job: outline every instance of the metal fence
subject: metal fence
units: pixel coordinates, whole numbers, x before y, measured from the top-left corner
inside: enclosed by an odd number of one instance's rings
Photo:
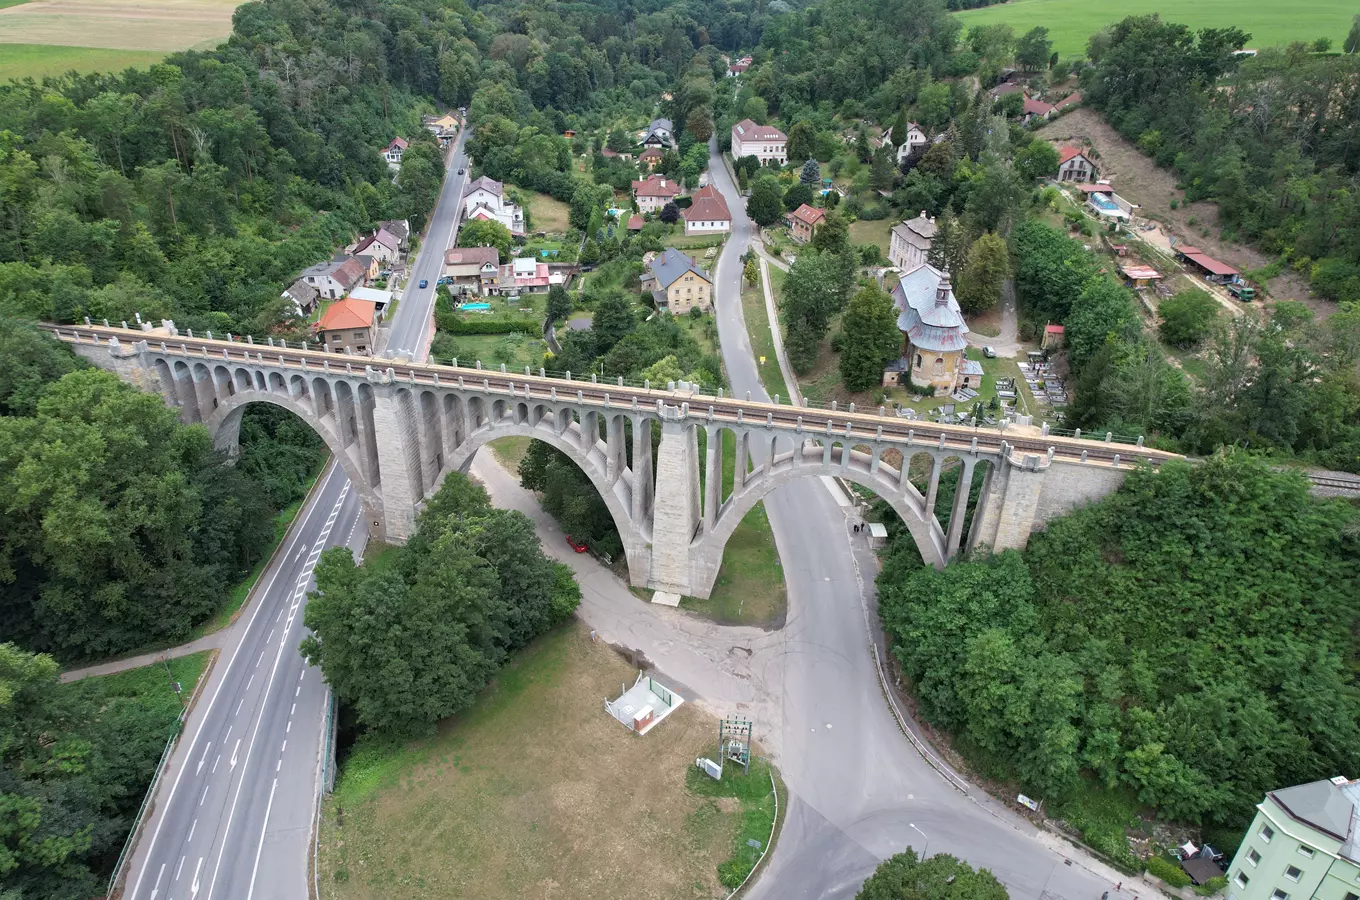
[[[169,759],[183,731],[185,713],[182,711],[175,724],[175,729],[167,740],[165,747],[156,767],[153,779],[144,796],[109,880],[106,890],[106,897],[113,897],[122,878],[133,848]]]

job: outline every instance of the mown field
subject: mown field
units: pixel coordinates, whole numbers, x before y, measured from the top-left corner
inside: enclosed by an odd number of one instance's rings
[[[236,0],[33,0],[17,2],[0,0],[0,80],[63,74],[68,71],[119,71],[128,67],[145,67],[176,50],[212,48],[229,36]]]
[[[1018,35],[1036,26],[1048,27],[1056,51],[1063,57],[1082,56],[1090,34],[1129,15],[1160,14],[1164,20],[1182,23],[1194,28],[1236,26],[1252,34],[1248,47],[1262,47],[1327,37],[1333,41],[1333,49],[1339,51],[1357,7],[1342,0],[1309,0],[1293,3],[1281,3],[1268,0],[1198,0],[1191,4],[1162,0],[1019,0],[955,14],[965,26],[1000,23],[1012,25]]]

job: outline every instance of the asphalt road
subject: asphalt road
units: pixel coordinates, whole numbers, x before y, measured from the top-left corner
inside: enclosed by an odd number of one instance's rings
[[[308,862],[329,694],[318,670],[306,664],[296,649],[305,632],[302,615],[315,564],[326,547],[345,546],[360,555],[368,537],[361,506],[341,468],[331,463],[258,584],[250,606],[232,629],[165,773],[151,815],[131,861],[124,897],[133,900],[298,900],[308,897]],[[408,289],[392,320],[389,354],[421,359],[428,350],[435,285],[456,230],[466,163],[461,135],[449,158],[449,173],[412,271]],[[418,289],[420,278],[428,279],[428,289]]]
[[[468,161],[464,153],[466,129],[462,129],[448,157],[449,165],[437,204],[415,263],[411,268],[403,295],[392,323],[384,355],[394,358],[423,359],[428,350],[432,334],[431,325],[437,281],[443,271],[444,250],[453,244],[461,211],[461,200],[468,177],[467,173]],[[419,285],[423,278],[428,286],[422,289]]]
[[[910,845],[930,853],[947,852],[994,871],[1016,897],[1038,897],[1045,892],[1069,900],[1094,900],[1116,886],[1077,865],[1070,866],[1022,820],[991,809],[958,792],[922,759],[902,735],[882,696],[871,655],[862,595],[873,592],[874,560],[860,538],[852,537],[847,552],[846,515],[820,479],[808,479],[777,489],[765,500],[788,588],[789,614],[783,632],[784,648],[764,674],[782,699],[776,721],[757,724],[757,732],[771,729],[790,797],[783,833],[764,871],[747,895],[752,898],[849,898],[880,861]],[[745,203],[714,149],[709,168],[732,213],[734,228],[716,269],[717,320],[723,358],[734,395],[765,399],[740,306],[741,256],[749,245],[754,228],[745,215]]]

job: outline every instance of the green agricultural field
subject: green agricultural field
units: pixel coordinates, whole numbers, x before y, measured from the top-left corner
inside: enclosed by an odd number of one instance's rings
[[[128,68],[146,68],[165,57],[164,52],[46,45],[0,43],[0,83],[15,79],[33,78],[37,80],[50,76],[58,76],[73,70],[81,73],[99,71],[120,72]]]
[[[1056,51],[1063,57],[1083,56],[1088,36],[1129,15],[1160,14],[1164,20],[1182,23],[1192,28],[1237,26],[1250,34],[1249,47],[1263,47],[1326,37],[1333,41],[1333,49],[1339,50],[1357,10],[1354,4],[1340,0],[1306,0],[1296,3],[1282,3],[1271,0],[1197,0],[1191,4],[1162,0],[1019,0],[955,14],[965,26],[1001,23],[1011,25],[1019,35],[1035,26],[1047,26]]]

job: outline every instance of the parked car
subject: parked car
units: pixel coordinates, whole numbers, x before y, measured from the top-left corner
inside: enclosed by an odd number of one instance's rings
[[[569,544],[576,553],[584,553],[588,552],[588,546],[582,543],[577,543],[569,534],[566,538],[567,543]]]
[[[985,346],[983,349],[983,355],[987,358],[992,359],[997,357],[996,351],[993,347],[989,346]]]
[[[421,279],[419,283],[419,288],[424,289],[428,287],[428,279]]]
[[[459,167],[457,175],[462,175],[466,172],[464,168],[460,168]]]

